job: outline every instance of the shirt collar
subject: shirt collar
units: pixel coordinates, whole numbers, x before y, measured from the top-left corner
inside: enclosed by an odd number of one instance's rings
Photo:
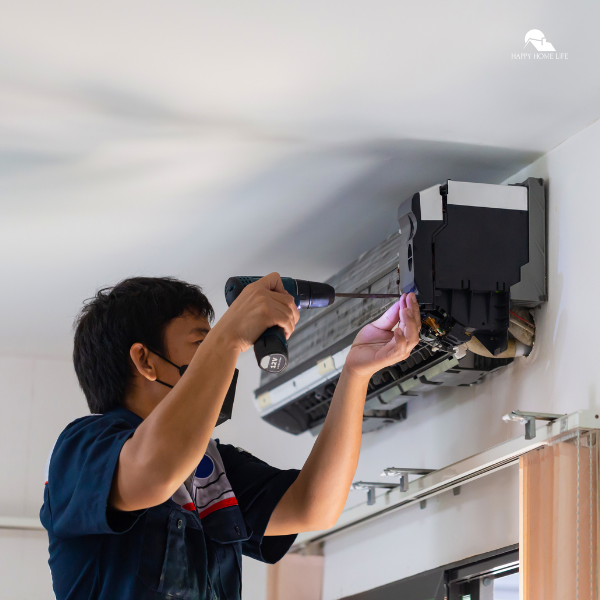
[[[144,421],[140,416],[125,408],[121,406],[119,406],[107,411],[106,415],[107,414],[114,415],[122,419],[130,425],[135,428],[136,428]]]

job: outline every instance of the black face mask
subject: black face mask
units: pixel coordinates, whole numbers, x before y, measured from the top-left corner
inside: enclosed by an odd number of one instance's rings
[[[232,415],[232,410],[235,397],[236,386],[239,372],[240,371],[236,368],[229,388],[224,400],[216,425],[217,426],[230,419]],[[184,374],[188,367],[188,365],[179,366],[174,363],[159,353],[154,350],[150,350],[162,359],[178,369],[180,377]],[[163,381],[156,379],[157,382],[167,387],[172,389],[173,386]]]

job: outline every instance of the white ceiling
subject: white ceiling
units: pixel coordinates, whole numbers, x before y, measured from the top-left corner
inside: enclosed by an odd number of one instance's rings
[[[600,117],[598,3],[512,0],[312,1],[94,0],[0,1],[0,238],[2,295],[0,317],[0,353],[68,357],[71,346],[71,323],[82,301],[98,288],[130,275],[174,275],[202,284],[220,312],[223,308],[222,287],[228,276],[280,270],[285,275],[317,279],[330,275],[396,229],[395,208],[407,195],[448,178],[498,182]],[[511,60],[511,53],[523,52],[525,32],[540,28],[559,52],[569,54],[563,61]]]

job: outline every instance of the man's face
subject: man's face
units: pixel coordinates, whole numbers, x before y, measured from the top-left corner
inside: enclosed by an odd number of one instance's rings
[[[189,365],[197,349],[211,329],[207,318],[186,310],[182,316],[174,319],[166,326],[164,335],[167,357],[178,366]],[[179,379],[179,375],[175,367],[165,362],[160,371],[160,379],[172,385],[176,384]]]

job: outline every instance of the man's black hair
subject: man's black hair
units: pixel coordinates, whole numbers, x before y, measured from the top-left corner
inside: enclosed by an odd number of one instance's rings
[[[86,302],[76,321],[73,356],[75,371],[92,413],[103,413],[122,404],[132,375],[130,357],[130,347],[135,343],[140,343],[150,349],[165,353],[164,340],[164,331],[167,324],[188,310],[211,321],[214,317],[214,310],[200,287],[172,278],[135,277],[124,280],[112,287],[99,290],[95,296]]]

